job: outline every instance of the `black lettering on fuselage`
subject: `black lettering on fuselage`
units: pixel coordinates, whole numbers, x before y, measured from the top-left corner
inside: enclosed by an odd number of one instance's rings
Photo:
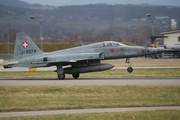
[[[29,54],[36,53],[36,49],[31,49],[29,50],[25,50],[21,51],[21,54]]]

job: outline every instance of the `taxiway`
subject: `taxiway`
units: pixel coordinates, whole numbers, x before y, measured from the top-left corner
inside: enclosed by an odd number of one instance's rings
[[[63,110],[57,110],[41,111],[35,111],[19,112],[6,112],[0,113],[0,118],[5,117],[12,117],[29,116],[45,115],[49,115],[66,114],[75,114],[92,113],[96,113],[111,112],[115,112],[132,111],[145,111],[162,110],[180,110],[180,106],[166,106],[162,107],[136,107],[120,108],[104,108],[88,109],[79,109]]]
[[[35,79],[31,78],[33,79],[0,79],[0,86],[92,86],[90,85],[106,86],[110,85],[117,86],[136,85],[141,86],[180,86],[180,79],[178,78],[121,78],[117,79],[111,78],[103,78],[99,79],[95,78],[81,78],[76,80],[72,79],[61,80],[55,79]]]

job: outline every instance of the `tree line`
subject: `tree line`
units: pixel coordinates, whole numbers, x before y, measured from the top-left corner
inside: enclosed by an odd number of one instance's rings
[[[143,5],[130,5],[132,4],[124,5],[119,5],[97,4],[82,5],[62,6],[56,7],[52,9],[30,9],[31,5],[22,5],[21,7],[2,5],[0,0],[0,41],[1,42],[6,42],[9,34],[9,42],[14,42],[16,32],[24,31],[32,37],[34,41],[39,42],[39,30],[40,26],[43,26],[43,37],[46,39],[44,40],[49,42],[64,41],[77,41],[81,40],[86,42],[103,41],[107,40],[126,41],[130,41],[142,45],[147,43],[152,33],[151,34],[152,25],[151,21],[141,22],[141,24],[139,25],[128,27],[117,26],[112,23],[119,21],[118,22],[120,23],[124,21],[129,21],[129,24],[132,23],[132,20],[136,20],[140,21],[140,19],[145,18],[147,13],[153,14],[151,19],[155,19],[155,16],[169,16],[169,20],[158,21],[158,22],[154,20],[156,26],[156,33],[158,34],[161,32],[166,31],[170,29],[170,24],[169,22],[171,18],[176,19],[177,22],[180,23],[180,7],[159,6]],[[103,29],[94,28],[92,26],[96,26],[95,21],[99,21],[103,23],[104,21],[106,22],[99,27],[103,27],[109,24],[109,26]],[[79,21],[85,25],[78,28],[76,25],[75,21]],[[33,22],[29,20],[31,16],[35,16],[38,22]],[[20,22],[14,23],[17,18]],[[1,20],[1,19],[7,18],[7,20],[1,21]],[[179,23],[177,28],[180,28]],[[16,2],[15,0],[10,3]]]

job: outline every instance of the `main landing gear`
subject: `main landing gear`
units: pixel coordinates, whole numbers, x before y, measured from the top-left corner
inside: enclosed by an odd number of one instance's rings
[[[75,73],[73,75],[72,73],[72,77],[75,79],[78,79],[79,77],[79,73]]]
[[[62,80],[65,79],[65,74],[63,68],[61,64],[57,64],[56,66],[57,68],[56,72],[57,72],[58,79]],[[80,75],[79,73],[73,73],[72,76],[74,79],[78,79]]]
[[[65,74],[63,72],[62,74],[58,74],[58,79],[62,80],[65,79]],[[80,73],[76,73],[72,74],[72,76],[74,79],[78,79],[80,75],[78,74]]]
[[[58,79],[62,80],[65,79],[65,74],[63,73],[58,75]]]
[[[56,66],[57,68],[57,73],[58,79],[62,80],[66,78],[65,77],[64,71],[61,64],[57,64]]]
[[[131,67],[130,58],[126,58],[126,62],[124,62],[128,64],[127,72],[128,71],[129,73],[133,72],[133,68]]]

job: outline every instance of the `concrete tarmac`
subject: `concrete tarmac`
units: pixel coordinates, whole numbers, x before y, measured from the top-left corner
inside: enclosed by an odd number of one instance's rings
[[[111,112],[115,112],[132,111],[145,111],[162,110],[180,110],[180,106],[166,106],[162,107],[136,107],[120,108],[104,108],[88,109],[79,109],[63,110],[55,110],[39,111],[34,111],[18,112],[4,112],[0,113],[0,118],[7,117],[13,117],[30,116],[45,115],[49,115],[66,114],[75,114],[92,113],[96,113]]]
[[[76,80],[74,79],[67,79],[63,80],[53,79],[48,78],[46,79],[0,79],[0,86],[88,86],[92,85],[101,86],[106,86],[110,85],[117,86],[136,85],[141,86],[180,86],[180,79],[178,78],[118,78],[104,78],[98,79],[100,78],[80,78]]]

